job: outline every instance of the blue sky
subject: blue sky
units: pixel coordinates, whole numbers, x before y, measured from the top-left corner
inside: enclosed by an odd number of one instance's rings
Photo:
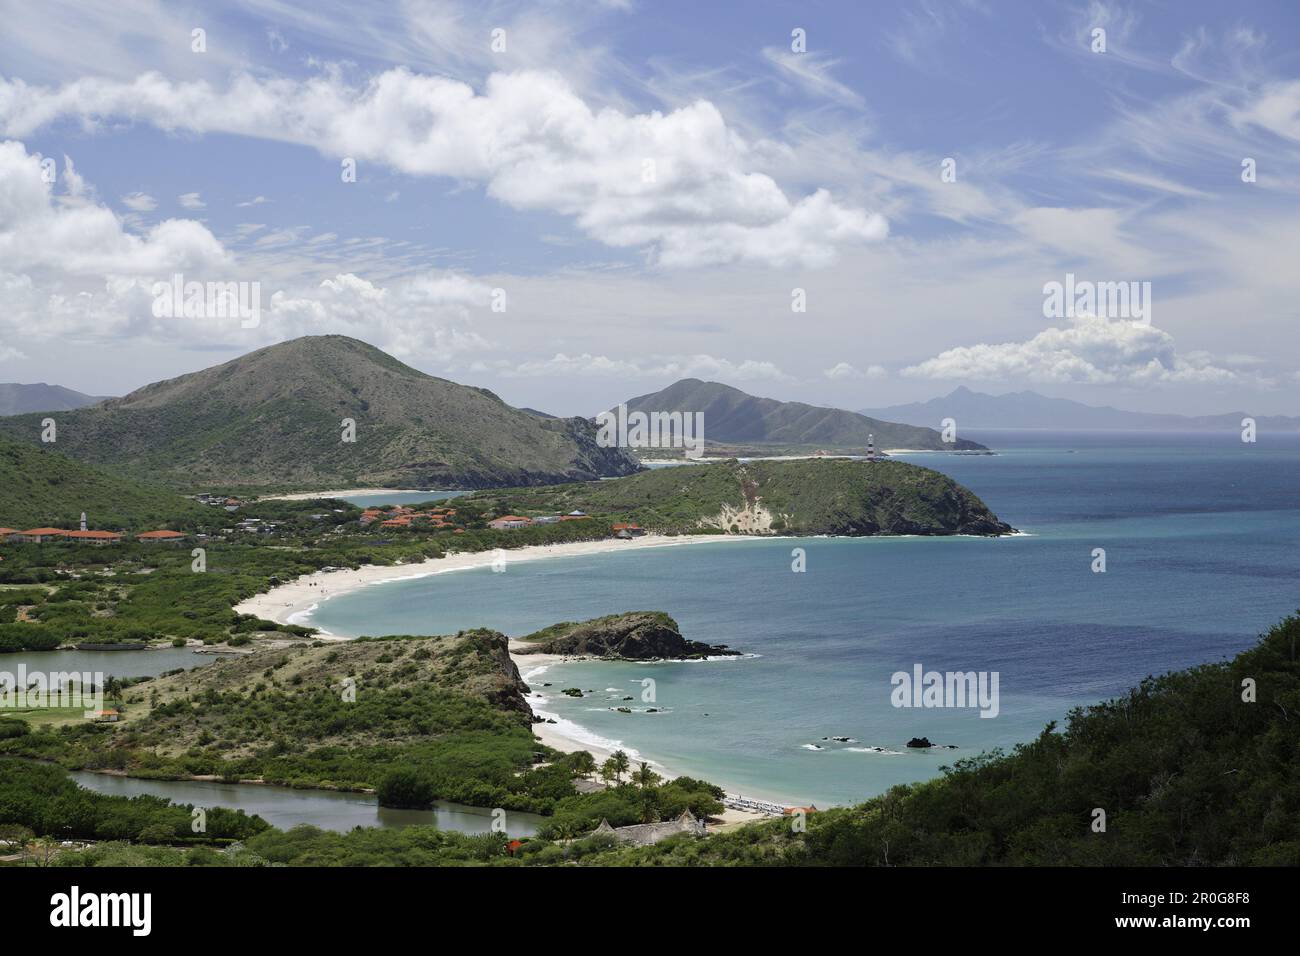
[[[728,382],[755,393],[858,408],[928,398],[961,384],[991,392],[1021,389],[1154,411],[1300,413],[1300,278],[1293,262],[1300,243],[1300,7],[1293,3],[910,2],[880,3],[397,2],[378,12],[356,3],[244,0],[222,5],[121,1],[0,7],[0,381],[50,381],[95,393],[118,393],[297,335],[339,332],[366,339],[430,373],[494,389],[512,403],[585,414],[688,375]],[[150,288],[178,271],[197,281],[259,282],[264,305],[260,325],[153,317]],[[1151,282],[1150,320],[1045,318],[1043,286],[1068,274],[1099,282]],[[357,160],[357,182],[340,180],[343,158]],[[55,160],[56,182],[38,176],[44,157]],[[1255,160],[1256,182],[1241,181],[1244,158]],[[791,312],[793,289],[805,293],[807,312]],[[192,50],[193,29],[205,30],[206,50]],[[955,182],[940,177],[944,159],[955,161]]]

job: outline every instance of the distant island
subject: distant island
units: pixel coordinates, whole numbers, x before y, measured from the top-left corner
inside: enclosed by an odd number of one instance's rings
[[[962,385],[946,396],[927,401],[863,410],[863,415],[876,415],[916,425],[936,425],[945,418],[953,418],[961,429],[1015,429],[1201,431],[1240,431],[1243,417],[1254,417],[1259,429],[1300,433],[1300,417],[1253,415],[1244,411],[1212,415],[1194,416],[1126,411],[1108,406],[1097,407],[1065,399],[1052,398],[1030,391],[994,395],[976,392]]]

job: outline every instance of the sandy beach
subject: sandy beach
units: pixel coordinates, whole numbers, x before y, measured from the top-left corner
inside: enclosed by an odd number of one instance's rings
[[[361,488],[360,488],[282,495],[264,496],[261,500],[299,501],[321,499],[391,494],[412,494],[427,493],[424,489]],[[445,493],[437,491],[427,491],[430,496]]]
[[[687,536],[648,535],[630,540],[606,540],[545,545],[471,553],[454,553],[414,564],[321,571],[301,577],[246,600],[235,607],[235,611],[284,624],[310,625],[310,613],[322,602],[363,587],[492,565],[496,561],[504,561],[506,566],[517,562],[664,547],[681,547],[708,542],[765,540],[751,537],[711,535]],[[643,760],[664,777],[674,777],[673,770],[651,756],[619,743],[612,745],[580,726],[547,711],[545,701],[536,693],[528,699],[536,715],[558,721],[533,724],[533,732],[545,744],[563,752],[589,750],[599,763],[608,758],[614,749],[623,749],[635,764]],[[546,668],[570,658],[554,655],[514,653],[520,644],[511,641],[511,656],[526,683],[541,685]],[[760,814],[729,808],[722,817],[724,826],[765,818]],[[340,641],[350,639],[321,631],[319,639]]]
[[[343,569],[325,570],[306,575],[245,600],[234,608],[237,613],[250,614],[282,624],[310,624],[310,613],[322,602],[366,586],[489,566],[501,561],[507,569],[510,564],[547,558],[576,556],[663,547],[681,547],[708,542],[763,540],[737,536],[709,535],[675,536],[649,534],[632,540],[610,539],[475,552],[450,553],[443,557],[410,564]],[[321,639],[344,639],[322,631]]]
[[[547,703],[541,688],[547,672],[552,665],[571,659],[560,655],[544,654],[522,654],[515,653],[523,644],[511,640],[511,655],[523,679],[534,689],[527,699],[536,716],[557,721],[553,723],[541,722],[533,725],[533,734],[544,744],[565,753],[583,750],[590,752],[598,765],[610,757],[615,750],[622,749],[628,756],[634,769],[642,760],[648,763],[652,769],[667,780],[681,775],[659,760],[622,743],[607,741],[584,728],[547,710]],[[769,814],[728,806],[718,818],[718,823],[710,824],[710,830],[715,831],[772,818]]]

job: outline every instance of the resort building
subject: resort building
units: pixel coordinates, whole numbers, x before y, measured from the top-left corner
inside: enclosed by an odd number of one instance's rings
[[[141,533],[137,535],[137,540],[143,543],[159,544],[164,543],[177,544],[186,540],[190,536],[181,532],[170,530],[156,530]]]
[[[530,518],[511,515],[506,515],[493,520],[489,522],[489,526],[494,529],[500,530],[521,528],[529,526],[532,522]]]
[[[63,529],[51,528],[36,528],[14,533],[10,540],[17,543],[34,543],[38,544],[54,542],[58,540],[67,533]]]
[[[18,529],[6,528],[0,527],[0,540],[7,540],[9,536],[18,533]]]
[[[667,822],[633,825],[614,828],[604,818],[592,835],[611,835],[620,841],[642,846],[654,844],[664,839],[682,834],[700,837],[705,835],[705,825],[687,809],[675,820]]]
[[[638,525],[633,523],[616,523],[612,527],[615,536],[619,538],[626,539],[642,536],[646,534],[645,530]]]
[[[99,546],[120,544],[122,540],[122,533],[98,530],[83,530],[63,532],[62,537],[66,540],[75,543],[89,544]]]

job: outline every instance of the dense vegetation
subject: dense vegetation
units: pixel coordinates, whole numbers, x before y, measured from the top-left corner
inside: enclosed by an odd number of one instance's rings
[[[533,768],[543,754],[530,733],[531,715],[522,699],[523,686],[505,651],[505,637],[494,632],[474,631],[447,638],[395,638],[316,647],[300,646],[218,661],[207,666],[133,684],[123,695],[124,722],[116,726],[80,723],[60,728],[37,728],[33,733],[0,743],[10,753],[58,761],[71,768],[124,770],[136,776],[171,777],[211,774],[232,780],[254,779],[297,786],[373,789],[398,768],[415,768],[428,788],[428,798],[546,812],[556,798],[572,794],[572,773]]]
[[[558,826],[595,825],[603,813],[614,822],[641,822],[690,807],[701,812],[720,810],[716,791],[699,782],[672,783],[651,791],[654,798],[575,793],[574,778],[595,772],[588,755],[561,755],[535,742],[531,731],[532,715],[523,698],[526,688],[507,652],[506,637],[496,632],[476,629],[450,637],[368,637],[343,644],[272,649],[151,680],[132,681],[121,696],[125,720],[117,725],[74,723],[7,737],[0,732],[0,753],[57,761],[68,768],[124,771],[138,777],[184,777],[206,775],[295,786],[377,790],[383,805],[422,808],[438,800],[556,815]]]
[[[465,386],[419,372],[368,344],[341,335],[303,337],[262,349],[215,367],[144,387],[124,397],[57,414],[60,450],[78,459],[191,492],[208,491],[210,487],[309,490],[333,487],[474,487],[586,479],[631,473],[638,465],[622,450],[597,446],[595,425],[582,419],[545,419],[509,406],[487,390]],[[20,441],[38,441],[40,413],[0,419],[0,431]],[[343,441],[343,419],[355,421],[355,441]]]
[[[218,807],[205,809],[201,832],[195,832],[191,805],[180,806],[160,798],[144,795],[131,798],[99,794],[77,786],[61,768],[12,759],[0,759],[0,840],[15,841],[26,836],[54,836],[60,839],[124,840],[145,843],[176,843],[227,842],[245,839],[269,827],[261,818]]]
[[[125,479],[65,456],[62,439],[52,445],[30,444],[0,438],[0,487],[3,491],[0,507],[0,526],[22,529],[47,526],[75,528],[82,511],[92,518],[91,527],[112,530],[148,530],[200,518],[202,507],[176,494],[142,482]],[[39,442],[40,416],[36,416],[31,436]]]
[[[679,533],[770,532],[801,534],[999,534],[1011,531],[973,493],[936,471],[896,461],[867,462],[842,459],[812,459],[792,461],[725,462],[657,469],[613,481],[482,492],[463,500],[466,504],[488,502],[498,511],[528,514],[579,510],[594,514],[627,516],[647,529]]]

